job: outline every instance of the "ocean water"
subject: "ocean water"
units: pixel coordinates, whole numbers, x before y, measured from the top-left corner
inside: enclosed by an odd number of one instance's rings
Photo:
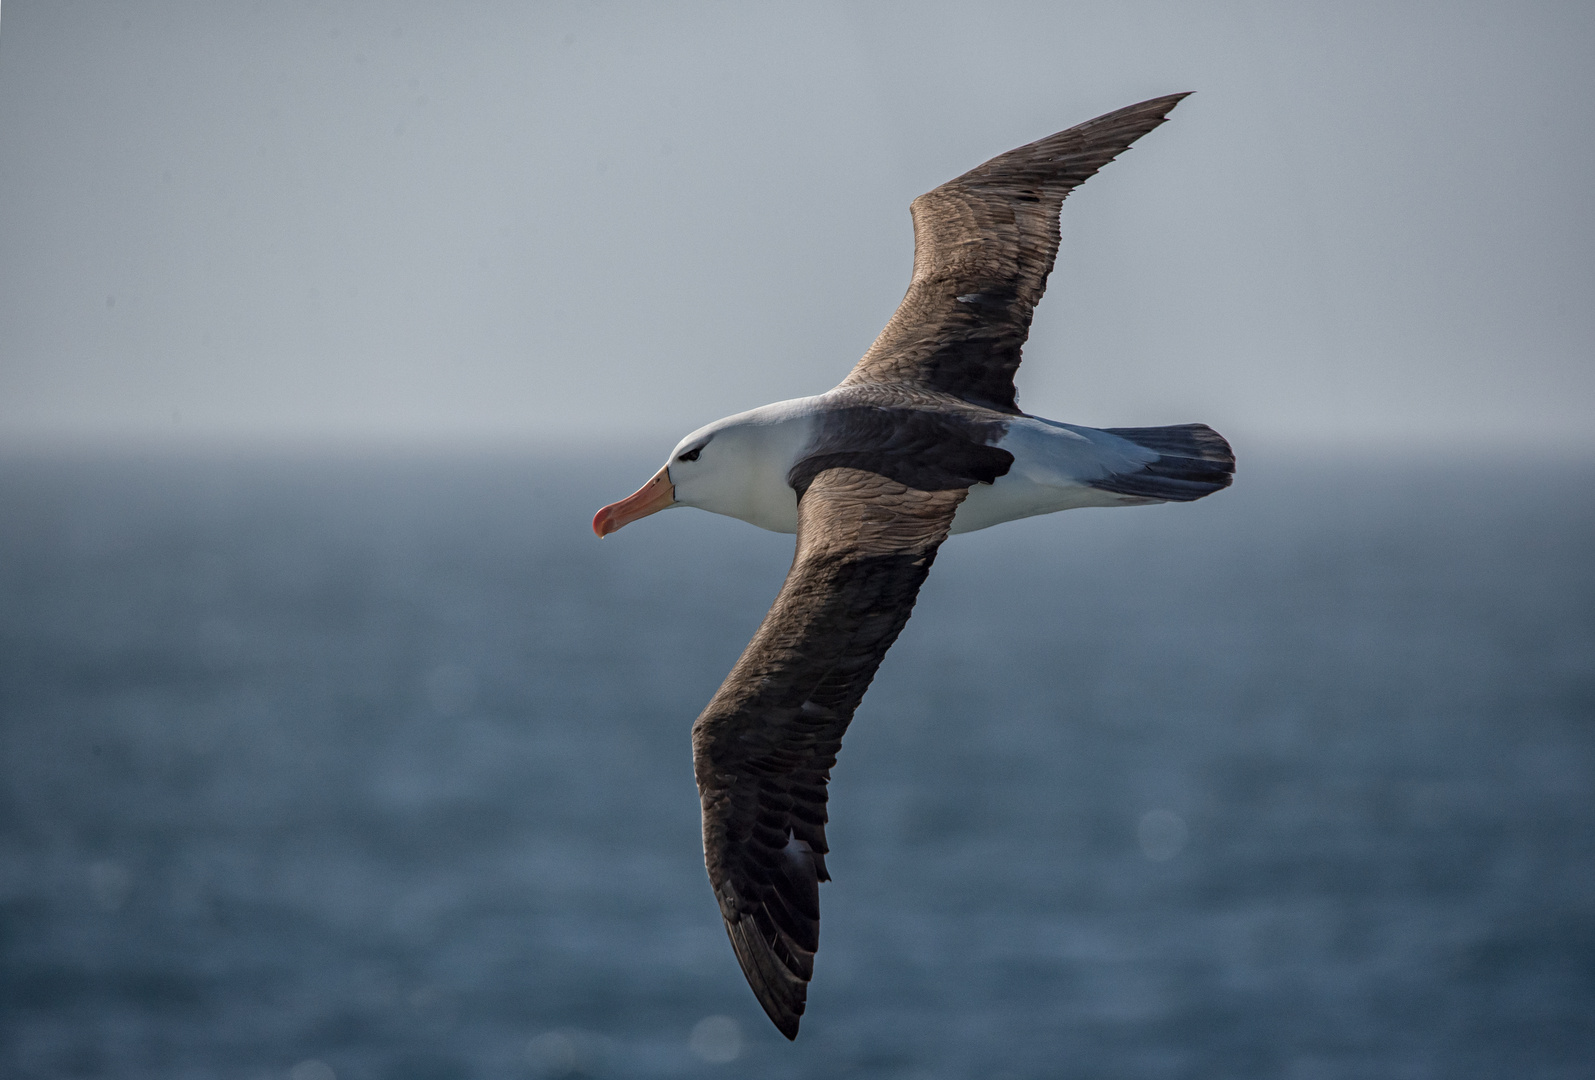
[[[1595,463],[1316,461],[1243,454],[1237,487],[1196,505],[1066,513],[951,540],[850,732],[832,784],[832,882],[822,888],[822,946],[801,1037],[790,1045],[767,1023],[738,971],[702,868],[687,730],[767,609],[790,559],[790,539],[687,510],[658,515],[599,543],[587,529],[592,511],[647,478],[651,459],[11,457],[0,463],[0,1075],[19,1078],[895,1077],[900,1078],[1595,1077]]]

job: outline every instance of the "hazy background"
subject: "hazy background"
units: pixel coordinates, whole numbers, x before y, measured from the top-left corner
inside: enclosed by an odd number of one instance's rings
[[[10,3],[0,39],[0,428],[11,440],[175,439],[590,443],[616,430],[665,441],[723,413],[831,387],[869,344],[903,293],[911,262],[909,199],[992,155],[1121,105],[1173,91],[1197,90],[1167,124],[1066,203],[1063,250],[1021,374],[1022,404],[1038,413],[1101,426],[1206,420],[1241,444],[1254,437],[1587,446],[1595,373],[1595,234],[1588,189],[1595,167],[1595,9],[1585,3],[1165,3],[674,5],[331,3]]]
[[[11,3],[0,22],[0,1073],[23,1080],[528,1080],[548,1077],[933,1080],[1588,1080],[1595,1057],[1595,225],[1595,8],[1588,4],[732,5]],[[1238,448],[1236,486],[1198,504],[1045,516],[949,541],[852,728],[834,776],[823,946],[799,1043],[770,1028],[738,970],[705,878],[687,732],[779,589],[793,541],[709,514],[663,513],[599,544],[590,514],[643,481],[678,434],[728,412],[833,386],[886,322],[910,274],[909,199],[996,153],[1135,100],[1189,88],[1198,95],[1065,204],[1063,252],[1019,378],[1024,406],[1099,426],[1209,421]]]

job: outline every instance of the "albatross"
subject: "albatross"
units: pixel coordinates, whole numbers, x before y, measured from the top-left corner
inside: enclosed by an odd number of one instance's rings
[[[660,470],[636,494],[598,510],[592,525],[599,538],[662,509],[695,507],[796,536],[794,560],[775,602],[743,654],[691,729],[706,867],[735,955],[758,1001],[783,1035],[796,1039],[819,942],[819,883],[827,880],[827,785],[846,729],[886,653],[901,632],[942,542],[950,535],[1071,508],[1194,501],[1230,485],[1235,462],[1227,441],[1206,425],[1095,429],[1034,417],[1018,408],[1014,383],[1022,348],[1058,250],[1060,207],[1069,192],[1158,125],[1186,94],[1173,94],[1120,109],[994,158],[912,201],[915,259],[907,294],[874,344],[840,384],[824,394],[765,406],[716,421],[682,438]]]

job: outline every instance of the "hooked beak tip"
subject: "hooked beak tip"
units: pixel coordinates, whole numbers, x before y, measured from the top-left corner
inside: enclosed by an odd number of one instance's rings
[[[666,467],[634,494],[623,500],[604,507],[597,512],[591,524],[596,537],[602,538],[629,523],[668,507],[675,502],[675,490]]]

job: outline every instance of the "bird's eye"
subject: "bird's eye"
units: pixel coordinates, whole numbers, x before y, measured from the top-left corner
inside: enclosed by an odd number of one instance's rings
[[[690,450],[679,455],[677,461],[690,462],[698,460],[702,448],[698,447]]]

